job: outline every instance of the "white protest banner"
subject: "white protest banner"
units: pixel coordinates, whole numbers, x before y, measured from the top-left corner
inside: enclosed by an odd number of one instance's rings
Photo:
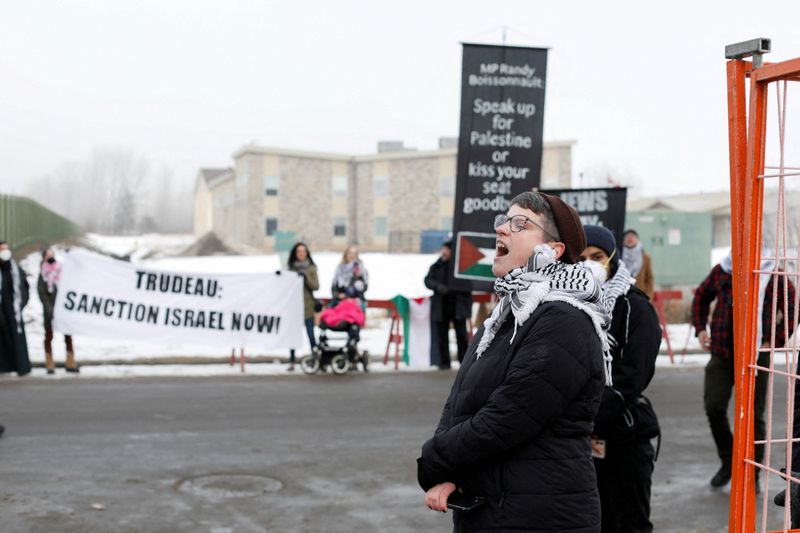
[[[54,329],[65,334],[154,342],[218,345],[223,348],[239,347],[264,349],[302,347],[304,331],[303,278],[295,273],[207,274],[165,271],[113,259],[80,249],[74,249],[65,256],[55,307]]]

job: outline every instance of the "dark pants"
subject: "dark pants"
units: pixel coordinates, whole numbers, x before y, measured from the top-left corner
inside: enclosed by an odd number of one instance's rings
[[[606,458],[594,460],[601,502],[602,533],[626,533],[653,532],[653,526],[649,519],[650,513],[651,480],[654,467],[654,450],[650,439],[639,439],[626,443],[606,443]]]
[[[710,360],[705,369],[704,391],[704,403],[712,435],[720,458],[724,464],[732,464],[733,438],[727,414],[728,407],[734,387],[735,378],[733,358],[724,358],[712,355]],[[754,406],[754,434],[755,440],[763,440],[765,436],[765,412],[768,377],[767,372],[759,372],[756,378]],[[758,359],[758,365],[769,367],[769,353],[760,353]],[[756,445],[755,450],[755,460],[761,463],[764,453],[763,445]]]
[[[45,333],[44,344],[45,354],[52,354],[52,341],[54,336],[52,329],[46,327]],[[73,352],[72,336],[68,335],[64,336],[67,354]]]
[[[305,325],[310,345],[312,349],[316,346],[316,340],[314,334],[314,321],[313,317],[305,319]],[[290,353],[290,363],[294,364],[296,357],[295,350],[291,348]]]
[[[468,346],[468,339],[466,321],[465,319],[458,320],[456,319],[445,319],[445,320],[434,322],[437,332],[438,351],[440,356],[439,368],[450,368],[449,331],[451,321],[456,332],[458,361],[462,362]]]

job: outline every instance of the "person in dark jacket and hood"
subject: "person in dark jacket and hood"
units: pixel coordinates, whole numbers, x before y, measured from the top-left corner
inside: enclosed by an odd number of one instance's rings
[[[52,325],[58,285],[61,277],[61,264],[57,261],[53,249],[48,247],[43,249],[39,276],[37,284],[37,289],[43,308],[45,335],[44,343],[45,355],[45,366],[48,374],[55,374],[55,368],[52,349],[53,332]],[[73,373],[79,372],[79,368],[75,360],[73,344],[71,335],[65,335],[66,355],[65,371]]]
[[[449,496],[458,490],[468,496],[483,497],[485,503],[470,511],[454,511],[454,532],[513,531],[591,533],[600,531],[600,503],[591,451],[590,436],[605,382],[611,379],[605,330],[610,317],[602,303],[600,287],[589,268],[575,262],[585,247],[584,229],[576,212],[558,197],[528,191],[513,198],[508,212],[495,217],[496,253],[493,266],[499,303],[472,340],[432,438],[423,445],[418,464],[418,481],[426,493],[426,505],[433,510],[446,511]]]
[[[606,227],[587,225],[585,229],[587,244],[581,258],[591,265],[602,285],[603,300],[607,308],[613,311],[608,336],[612,358],[612,385],[605,387],[594,427],[593,448],[601,502],[603,533],[627,533],[652,532],[653,526],[649,519],[650,513],[651,479],[654,467],[655,453],[650,440],[660,434],[658,422],[651,404],[643,393],[653,377],[662,335],[657,315],[646,294],[635,286],[635,279],[621,260],[614,235]]]
[[[22,313],[23,308],[27,305],[29,297],[29,285],[24,271],[13,259],[9,244],[5,241],[0,241],[0,373],[16,372],[20,376],[30,373],[31,369]]]
[[[471,316],[472,304],[472,298],[471,291],[456,290],[451,287],[453,278],[452,251],[452,240],[447,240],[442,246],[440,257],[430,268],[424,282],[426,287],[431,289],[434,293],[431,299],[431,317],[435,330],[435,336],[439,358],[439,368],[448,370],[451,366],[449,346],[449,329],[452,322],[456,334],[458,362],[462,362],[468,346],[467,321]]]

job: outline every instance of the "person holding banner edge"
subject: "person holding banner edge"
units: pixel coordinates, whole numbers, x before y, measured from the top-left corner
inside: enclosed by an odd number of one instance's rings
[[[495,217],[496,251],[492,272],[497,276],[494,287],[501,300],[471,341],[433,437],[424,444],[417,463],[419,484],[426,492],[426,506],[446,513],[449,498],[456,492],[466,497],[480,497],[471,511],[454,511],[454,531],[484,531],[488,530],[598,532],[600,528],[600,503],[591,451],[590,436],[604,384],[610,381],[608,345],[604,329],[611,318],[601,301],[600,287],[589,269],[575,263],[586,244],[583,227],[575,210],[554,195],[526,192],[514,197],[507,213]]]
[[[14,261],[10,247],[7,241],[0,240],[0,373],[16,372],[20,377],[29,374],[31,370],[22,312],[29,300],[29,286],[26,274],[22,268]]]
[[[42,253],[42,260],[40,266],[40,273],[37,284],[37,289],[43,308],[45,335],[44,343],[45,357],[45,365],[47,374],[55,374],[55,366],[52,349],[53,331],[52,323],[57,294],[57,290],[61,275],[61,265],[57,260],[51,247],[44,247]],[[72,335],[64,335],[66,350],[65,371],[72,373],[79,373],[79,368],[75,360],[72,338]]]
[[[316,341],[314,331],[314,318],[315,304],[314,291],[319,290],[319,283],[318,279],[317,268],[311,256],[307,246],[303,242],[299,242],[294,245],[290,252],[288,260],[288,269],[301,275],[304,280],[303,290],[304,304],[304,316],[305,326],[309,341],[312,351],[316,346]],[[294,348],[290,350],[290,359],[288,371],[294,371],[296,359],[296,353]]]

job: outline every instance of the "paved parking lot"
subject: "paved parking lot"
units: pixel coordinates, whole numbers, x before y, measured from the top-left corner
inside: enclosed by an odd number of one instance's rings
[[[74,379],[5,379],[0,382],[0,402],[6,434],[0,441],[0,513],[3,532],[207,531],[212,532],[309,531],[373,532],[396,531],[450,531],[450,517],[426,509],[415,478],[415,462],[421,443],[431,434],[455,373],[447,372],[333,376],[275,376],[195,378]],[[718,465],[701,406],[702,368],[658,370],[650,393],[662,422],[664,438],[655,476],[652,517],[657,531],[727,531],[727,491],[713,492],[706,485]]]

